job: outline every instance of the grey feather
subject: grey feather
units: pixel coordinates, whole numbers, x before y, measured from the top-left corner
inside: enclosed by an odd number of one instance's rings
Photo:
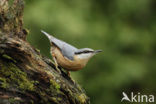
[[[71,60],[74,60],[74,56],[73,58],[75,52],[78,50],[77,48],[67,43],[52,36],[45,32],[46,31],[41,30],[41,32],[47,36],[50,41],[51,42],[55,44],[61,51],[64,57],[65,57]]]

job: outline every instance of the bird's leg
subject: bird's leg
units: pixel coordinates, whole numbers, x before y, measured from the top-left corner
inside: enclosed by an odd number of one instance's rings
[[[65,69],[62,69],[64,70],[60,70],[67,76],[70,77],[70,71],[69,71]]]
[[[53,58],[55,65],[56,70],[60,73],[58,74],[61,74],[61,72],[59,68],[58,69],[58,64],[55,57],[53,57]]]
[[[66,71],[67,73],[68,78],[71,80],[74,85],[75,85],[75,81],[71,78],[70,71]]]
[[[71,72],[67,71],[67,74],[70,78],[70,73]]]

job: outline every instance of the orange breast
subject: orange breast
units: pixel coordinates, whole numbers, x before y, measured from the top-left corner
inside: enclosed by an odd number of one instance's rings
[[[58,65],[69,71],[76,71],[82,69],[86,64],[88,60],[82,60],[78,59],[75,55],[74,58],[74,60],[73,61],[68,59],[62,55],[61,51],[56,47],[53,47],[53,49],[51,49],[51,53],[53,54],[53,57],[55,57],[57,61]]]

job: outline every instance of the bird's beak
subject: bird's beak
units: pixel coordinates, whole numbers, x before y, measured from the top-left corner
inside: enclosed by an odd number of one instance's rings
[[[100,52],[102,52],[102,50],[95,50],[94,53],[96,54]]]

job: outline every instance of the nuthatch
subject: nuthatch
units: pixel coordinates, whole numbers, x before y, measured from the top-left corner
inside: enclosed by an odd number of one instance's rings
[[[68,71],[76,71],[82,69],[87,63],[91,57],[100,52],[102,51],[100,50],[95,50],[88,48],[77,49],[77,48],[65,42],[54,37],[50,35],[44,31],[40,31],[47,36],[50,41],[51,45],[51,49],[50,53],[52,54],[53,59],[55,63],[56,68],[58,68],[58,65],[67,70]]]

